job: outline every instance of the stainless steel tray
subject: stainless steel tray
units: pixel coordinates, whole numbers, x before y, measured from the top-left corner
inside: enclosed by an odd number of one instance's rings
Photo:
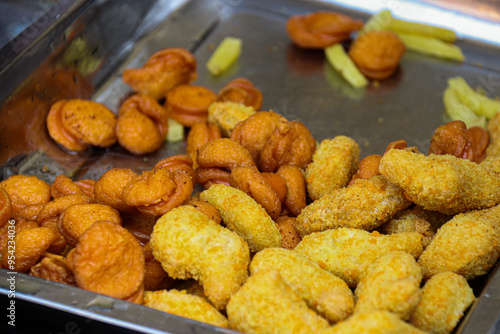
[[[290,119],[303,121],[318,141],[341,134],[353,137],[361,146],[362,156],[383,152],[389,142],[402,139],[426,153],[434,129],[443,123],[443,107],[441,95],[449,77],[461,75],[473,86],[481,86],[492,96],[500,96],[500,46],[466,37],[458,43],[468,59],[463,65],[407,52],[396,75],[378,86],[359,90],[351,88],[327,63],[322,52],[300,50],[292,45],[285,31],[285,20],[291,15],[322,9],[336,10],[364,19],[368,19],[368,12],[326,1],[272,0],[263,1],[241,0],[205,1],[201,0],[103,1],[74,1],[72,6],[28,47],[15,54],[9,53],[9,64],[0,66],[0,101],[3,106],[0,112],[0,164],[3,178],[18,173],[35,175],[50,182],[61,172],[76,178],[97,178],[111,167],[127,167],[139,171],[150,169],[160,158],[185,151],[185,142],[166,144],[156,153],[140,158],[134,157],[118,147],[77,155],[66,154],[49,139],[44,124],[44,118],[51,103],[60,98],[92,98],[115,110],[130,89],[122,83],[120,75],[124,68],[141,66],[152,53],[165,47],[183,47],[192,51],[198,60],[198,78],[194,83],[206,86],[216,91],[233,78],[240,76],[248,78],[262,90],[264,97],[263,110],[273,110]],[[21,274],[16,274],[17,325],[18,332],[39,332],[87,330],[114,332],[191,333],[227,333],[231,332],[93,293]],[[471,282],[478,298],[456,331],[460,333],[498,333],[500,329],[500,275],[498,265],[489,275]],[[215,78],[209,75],[204,65],[216,45],[227,35],[243,39],[243,51],[238,63],[220,77]],[[0,298],[7,303],[9,272],[0,269]]]

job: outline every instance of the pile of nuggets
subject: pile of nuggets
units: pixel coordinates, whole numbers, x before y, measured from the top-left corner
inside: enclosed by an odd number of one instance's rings
[[[187,152],[158,161],[153,169],[139,174],[129,169],[113,168],[96,180],[74,180],[60,174],[51,185],[33,176],[15,175],[0,183],[0,242],[3,267],[211,324],[248,333],[450,333],[476,297],[467,281],[488,273],[500,257],[500,157],[494,155],[500,143],[500,113],[491,120],[487,130],[467,127],[459,120],[436,128],[426,155],[402,140],[389,143],[385,152],[360,159],[360,147],[354,139],[341,135],[318,142],[302,123],[289,120],[272,111],[258,111],[263,97],[248,79],[238,78],[217,95],[185,83],[193,78],[193,61],[188,52],[173,50],[182,57],[167,58],[172,50],[160,51],[140,69],[130,69],[122,76],[137,93],[124,102],[119,117],[135,119],[127,129],[140,124],[137,108],[163,133],[163,111],[188,125]],[[81,102],[56,102],[55,122],[63,122],[72,134],[90,129],[75,125],[78,119],[93,118],[89,110],[75,118]],[[9,225],[15,219],[15,251],[8,247]],[[95,145],[94,136],[77,137],[77,144]],[[178,89],[187,98],[175,99],[172,109],[168,109]],[[164,108],[158,108],[158,100],[167,96]],[[107,130],[109,116],[98,122]],[[108,131],[100,133],[107,144]],[[66,132],[61,138],[72,138]]]

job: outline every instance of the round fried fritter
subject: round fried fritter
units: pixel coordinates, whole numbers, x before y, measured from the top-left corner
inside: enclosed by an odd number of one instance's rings
[[[249,106],[258,111],[262,105],[263,96],[261,91],[256,87],[255,87],[251,81],[245,78],[236,78],[229,82],[224,87],[219,90],[218,95],[218,100],[223,102],[230,101]]]
[[[51,194],[54,199],[60,197],[70,195],[84,195],[84,193],[80,187],[76,184],[70,178],[63,174],[59,174],[55,179],[51,186]]]
[[[0,188],[4,189],[8,194],[10,198],[12,206],[12,212],[13,214],[24,207],[28,205],[45,204],[49,202],[51,197],[50,189],[50,185],[44,181],[34,176],[17,175],[13,175],[0,183]]]
[[[0,228],[6,224],[9,219],[12,215],[12,205],[10,197],[8,193],[2,188],[0,188]]]
[[[124,200],[122,195],[124,188],[138,175],[130,169],[118,168],[114,168],[105,172],[96,182],[94,188],[95,198],[98,203],[108,205],[120,211],[130,211],[131,209],[129,205]]]
[[[246,149],[236,141],[226,138],[221,138],[210,141],[199,149],[197,159],[198,165],[202,168],[220,167],[230,170],[236,167],[245,166],[256,166],[248,150]]]

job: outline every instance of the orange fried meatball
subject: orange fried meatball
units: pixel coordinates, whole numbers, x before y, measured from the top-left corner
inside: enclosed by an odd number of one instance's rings
[[[230,101],[253,107],[256,111],[260,110],[262,104],[263,96],[261,91],[256,87],[255,87],[251,81],[245,78],[236,78],[228,83],[222,88],[218,91],[218,101]]]
[[[198,151],[197,161],[199,166],[202,168],[210,168],[214,167],[223,168],[230,170],[236,167],[247,166],[256,166],[249,151],[237,142],[227,138],[219,138],[211,141],[201,147]]]
[[[189,174],[180,170],[176,170],[172,172],[164,168],[159,168],[152,171],[146,171],[134,178],[123,190],[123,198],[128,205],[136,207],[141,213],[157,216],[162,215],[185,202],[190,197],[193,190],[193,183]]]
[[[351,33],[360,29],[363,24],[362,20],[352,18],[346,15],[331,11],[319,11],[310,14],[302,15],[296,15],[289,18],[286,25],[287,32],[289,36],[296,45],[302,48],[322,49],[342,41],[348,39]]]
[[[299,215],[302,210],[306,207],[306,181],[304,175],[302,171],[299,167],[290,165],[285,165],[280,167],[276,173],[285,179],[287,188],[287,192],[284,203],[291,212],[295,216]]]
[[[214,168],[197,168],[195,171],[195,183],[202,184],[205,189],[208,189],[211,185],[218,184],[222,184],[229,185],[230,176],[230,172],[222,168],[212,167]]]
[[[139,290],[143,288],[144,270],[144,257],[142,247],[133,235],[121,226],[107,221],[100,221],[95,223],[84,232],[75,248],[67,256],[68,265],[74,273],[78,287],[115,298],[125,299],[129,298]]]
[[[350,57],[362,73],[368,78],[380,80],[390,77],[396,70],[406,50],[405,45],[395,33],[390,31],[371,31],[360,35],[351,46],[348,53]]]
[[[76,286],[76,282],[74,276],[72,272],[68,267],[66,263],[66,259],[59,255],[49,253],[45,253],[41,261],[30,269],[30,275],[37,277],[72,286]]]
[[[219,127],[212,123],[201,122],[199,123],[195,123],[190,129],[186,141],[187,142],[186,153],[192,160],[194,164],[194,168],[197,168],[197,158],[198,150],[204,145],[210,141],[217,139],[222,137]]]
[[[168,91],[166,98],[165,107],[169,116],[183,125],[189,127],[199,122],[206,122],[208,119],[208,109],[211,104],[217,101],[217,94],[206,87],[193,85],[180,85]]]
[[[263,207],[272,219],[276,220],[279,216],[281,212],[281,202],[278,196],[271,186],[261,174],[256,167],[237,167],[232,169],[230,177],[230,186],[241,190],[247,194]]]
[[[56,198],[68,195],[78,194],[80,195],[84,195],[83,190],[68,177],[63,174],[57,176],[51,186],[51,194],[53,198]]]
[[[184,154],[177,154],[179,155],[174,155],[163,159],[159,161],[159,162],[155,164],[154,169],[164,168],[172,172],[176,170],[180,170],[186,172],[194,180],[194,175],[193,162],[189,156]]]
[[[274,132],[266,146],[260,155],[260,169],[265,172],[272,172],[278,170],[281,166],[288,165],[296,166],[300,168],[304,168],[312,161],[312,157],[316,148],[316,141],[307,127],[302,123],[294,121],[289,121],[289,130],[284,133]]]
[[[124,214],[123,217],[122,226],[135,236],[141,244],[141,245],[145,245],[149,241],[156,219],[154,216],[149,215],[137,212],[138,213]]]
[[[222,220],[221,216],[219,212],[213,205],[206,201],[193,197],[192,197],[186,201],[185,205],[189,205],[192,206],[202,213],[204,214],[210,219],[214,221],[218,224],[221,224],[221,220]]]
[[[106,147],[113,145],[116,141],[115,130],[116,122],[116,118],[115,114],[102,104],[92,101],[75,99],[73,100],[61,100],[52,105],[47,116],[46,122],[49,134],[58,144],[71,151],[81,151],[86,149],[91,146]]]
[[[91,203],[93,204],[76,204],[69,207],[59,216],[58,223],[59,231],[65,238],[70,246],[75,246],[83,233],[96,221],[107,221],[119,225],[123,224],[121,218],[117,210],[109,206],[101,204]]]
[[[50,189],[50,185],[34,176],[17,175],[13,175],[0,183],[0,188],[4,189],[8,194],[10,198],[12,207],[12,214],[16,213],[19,210],[28,205],[45,204],[49,202],[51,197]]]
[[[12,205],[10,197],[8,193],[2,188],[0,188],[0,228],[6,224],[8,220],[12,217]]]
[[[282,237],[281,247],[286,249],[293,250],[297,244],[301,241],[301,237],[295,227],[295,222],[296,218],[292,217],[284,216],[280,216],[276,221],[279,230]]]
[[[25,272],[29,270],[38,260],[54,241],[56,241],[58,237],[56,233],[50,229],[43,227],[34,227],[20,230],[15,236],[14,241],[15,246],[8,244],[3,248],[2,262],[3,268],[7,268],[12,271]]]
[[[144,94],[135,94],[124,101],[120,107],[116,128],[116,135],[120,145],[133,154],[140,155],[151,153],[159,149],[163,143],[168,130],[168,118],[166,110],[153,98]]]
[[[131,86],[134,91],[148,95],[158,100],[164,97],[167,92],[174,87],[181,84],[186,84],[196,79],[196,59],[188,50],[180,48],[167,48],[154,53],[146,62],[142,68],[135,68],[125,69],[122,74],[122,78],[124,82]]]
[[[131,211],[132,208],[124,201],[122,194],[124,189],[137,175],[136,173],[129,169],[115,168],[107,171],[96,181],[94,188],[96,202],[103,204],[108,205],[120,211]]]

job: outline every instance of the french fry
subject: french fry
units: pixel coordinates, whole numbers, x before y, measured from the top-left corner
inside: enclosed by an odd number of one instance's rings
[[[456,33],[449,29],[421,23],[392,18],[389,22],[387,28],[397,33],[416,34],[439,39],[443,41],[452,43],[456,41],[457,37]]]
[[[452,120],[461,120],[465,122],[468,128],[475,126],[479,126],[483,128],[486,128],[487,121],[485,116],[479,116],[475,114],[472,110],[465,105],[461,103],[457,95],[454,90],[449,86],[443,93],[443,100],[447,116]]]
[[[464,78],[457,76],[448,80],[448,84],[450,88],[454,91],[458,98],[460,102],[466,106],[479,116],[484,116],[488,119],[492,118],[500,109],[500,101],[492,99],[476,91],[470,87]]]
[[[343,48],[342,44],[335,44],[331,46],[326,48],[325,51],[326,56],[329,62],[342,76],[351,85],[356,88],[360,88],[364,87],[368,84],[368,80],[366,78],[359,70],[354,63],[347,54]]]
[[[231,37],[226,37],[217,47],[212,55],[207,62],[206,65],[207,68],[212,75],[217,76],[227,70],[230,66],[234,64],[239,57],[241,53],[242,44],[242,40],[237,38]]]
[[[408,49],[416,52],[433,56],[440,58],[458,61],[462,62],[466,59],[460,48],[456,45],[440,40],[436,38],[415,34],[401,33],[397,33],[404,43]]]
[[[173,119],[169,118],[168,121],[168,132],[166,138],[165,138],[167,142],[175,142],[182,141],[184,138],[184,126],[178,122]]]
[[[364,25],[360,32],[360,34],[365,33],[372,31],[379,30],[387,30],[391,21],[393,20],[390,10],[383,10],[371,16],[367,22]]]

